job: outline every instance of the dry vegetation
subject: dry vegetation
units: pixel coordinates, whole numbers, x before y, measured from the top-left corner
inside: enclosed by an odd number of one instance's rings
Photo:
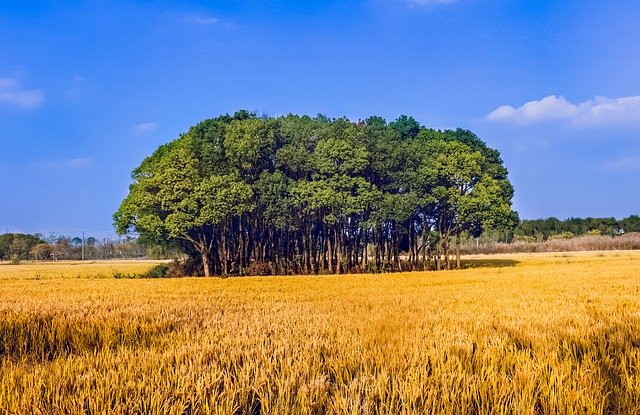
[[[548,252],[568,252],[591,251],[620,250],[640,250],[640,232],[634,232],[613,237],[602,235],[587,235],[574,237],[566,239],[555,238],[551,238],[545,241],[536,242],[522,241],[515,241],[511,243],[497,242],[492,242],[482,243],[478,245],[473,241],[462,246],[461,251],[465,254],[488,254]]]
[[[469,269],[461,271],[348,276],[157,280],[92,278],[102,272],[76,264],[36,278],[21,268],[0,267],[0,413],[151,413],[155,414],[306,413],[368,414],[381,413],[481,413],[550,414],[640,413],[640,252],[509,256],[501,260],[485,258],[466,265],[499,265],[503,267]]]

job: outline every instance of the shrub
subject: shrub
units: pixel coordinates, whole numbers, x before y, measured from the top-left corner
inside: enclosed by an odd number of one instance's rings
[[[569,231],[564,231],[556,235],[553,235],[549,236],[549,240],[565,240],[570,239],[575,237],[575,234]]]
[[[137,276],[140,275],[135,273],[131,274],[127,273],[123,273],[119,271],[115,271],[113,274],[113,278],[118,279],[130,279],[137,278]]]
[[[203,267],[201,263],[196,260],[192,258],[188,258],[183,260],[175,259],[172,262],[168,264],[168,268],[166,273],[166,277],[174,278],[178,277],[193,276],[199,276],[204,275]]]
[[[202,265],[196,261],[190,259],[184,260],[175,259],[171,262],[156,265],[147,271],[141,273],[137,272],[129,273],[125,273],[118,271],[113,272],[112,277],[118,279],[130,279],[175,278],[189,276],[194,276],[203,275]]]
[[[170,268],[171,267],[167,264],[158,264],[143,274],[142,275],[143,278],[165,278],[168,276],[168,272]]]
[[[270,263],[267,262],[253,261],[246,270],[246,274],[252,276],[266,276],[272,274],[272,268]]]

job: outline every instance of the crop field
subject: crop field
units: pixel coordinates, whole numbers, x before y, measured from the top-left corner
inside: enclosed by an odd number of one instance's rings
[[[106,261],[70,261],[48,262],[26,262],[19,265],[12,265],[8,263],[0,264],[0,280],[4,286],[6,280],[19,279],[31,280],[36,279],[42,279],[89,278],[93,279],[106,278],[112,278],[116,275],[129,275],[142,273],[150,269],[154,265],[161,261],[132,260],[108,260]]]
[[[604,253],[530,254],[478,257],[465,260],[468,269],[456,271],[362,275],[242,278],[118,279],[110,277],[115,272],[140,272],[151,263],[29,264],[15,266],[0,264],[0,414],[325,414],[563,414],[640,414],[640,252],[621,251]]]

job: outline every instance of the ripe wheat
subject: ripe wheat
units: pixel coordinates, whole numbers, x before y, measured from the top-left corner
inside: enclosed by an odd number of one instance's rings
[[[509,256],[507,261],[481,260],[511,267],[466,269],[461,271],[392,274],[214,279],[188,278],[165,280],[90,278],[104,271],[83,268],[83,274],[51,274],[39,279],[0,267],[0,413],[228,414],[232,413],[433,414],[475,413],[484,414],[553,414],[640,413],[640,252]]]

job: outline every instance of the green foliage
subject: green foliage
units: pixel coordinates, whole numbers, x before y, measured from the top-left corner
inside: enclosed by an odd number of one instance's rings
[[[411,117],[402,116],[389,124],[379,116],[355,123],[344,118],[336,119],[290,115],[277,118],[259,117],[246,111],[239,111],[232,117],[227,115],[203,121],[175,140],[162,146],[133,171],[129,193],[114,216],[115,226],[119,233],[135,230],[146,240],[158,245],[176,245],[202,266],[204,274],[289,273],[316,273],[392,269],[401,269],[400,250],[409,251],[411,268],[425,268],[433,255],[448,257],[449,239],[461,232],[480,233],[486,226],[511,228],[517,215],[511,210],[512,188],[498,152],[489,148],[472,133],[465,130],[443,131],[424,128]]]
[[[0,235],[0,260],[5,260],[15,258],[19,260],[27,260],[33,248],[37,245],[44,242],[39,235],[32,235],[16,233],[8,233]]]
[[[160,264],[155,266],[147,272],[146,271],[145,277],[150,278],[162,278],[167,277],[168,272],[170,268],[171,267],[167,264]]]
[[[550,236],[549,239],[556,239],[563,240],[570,239],[574,237],[576,235],[569,231],[565,231],[558,234]]]
[[[627,233],[632,232],[640,232],[640,216],[632,215],[627,218],[622,219],[619,224],[620,229]]]
[[[623,233],[640,232],[640,218],[636,215],[632,215],[628,217],[618,220],[612,217],[606,218],[571,218],[564,220],[560,220],[554,217],[545,219],[523,220],[518,224],[514,231],[514,235],[520,238],[527,236],[534,237],[539,241],[548,239],[554,236],[569,232],[576,236],[589,235],[597,235],[614,236]]]
[[[399,134],[402,139],[413,138],[417,136],[420,131],[421,127],[417,121],[411,117],[403,115],[393,122],[388,125]]]
[[[119,271],[115,271],[112,276],[116,279],[125,279],[148,278],[162,278],[175,277],[178,275],[172,275],[171,270],[171,266],[168,264],[158,264],[153,267],[149,270],[145,272],[139,273],[136,272],[132,273],[124,273]]]

